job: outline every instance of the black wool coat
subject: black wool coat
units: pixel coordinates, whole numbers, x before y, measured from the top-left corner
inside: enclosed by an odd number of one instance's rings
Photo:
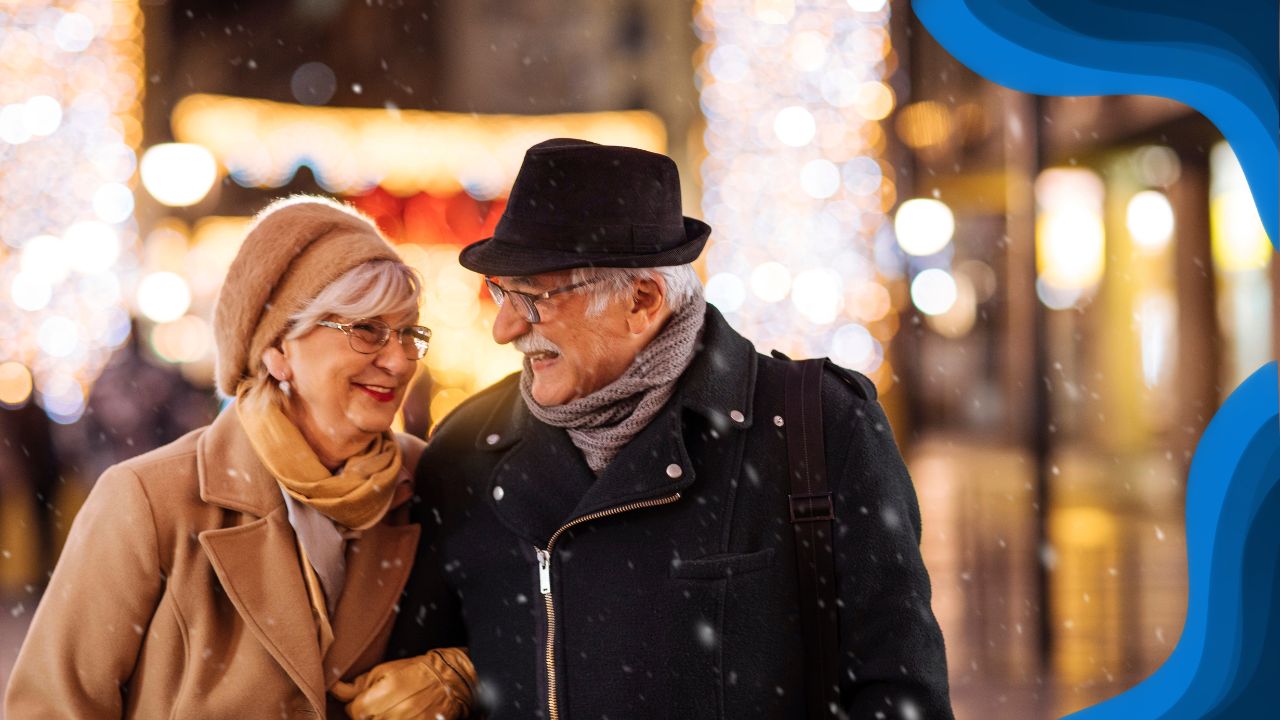
[[[491,718],[804,718],[804,663],[793,529],[789,521],[786,443],[773,417],[783,415],[784,361],[761,355],[712,308],[708,308],[702,347],[670,402],[596,478],[564,430],[542,424],[526,411],[515,374],[472,397],[441,423],[419,464],[415,518],[424,531],[388,655],[402,657],[445,645],[467,644],[481,681],[479,696]],[[920,519],[915,492],[871,383],[857,374],[828,365],[822,384],[827,461],[836,517],[834,547],[838,592],[841,702],[850,718],[951,718],[943,639],[931,609],[929,579],[919,553]]]

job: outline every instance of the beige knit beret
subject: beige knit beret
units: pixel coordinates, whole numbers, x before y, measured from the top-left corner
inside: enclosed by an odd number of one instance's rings
[[[279,341],[288,328],[289,319],[344,273],[364,263],[379,259],[400,260],[397,254],[371,221],[350,207],[324,197],[300,195],[282,199],[266,207],[256,217],[230,268],[215,307],[214,320],[217,354],[217,386],[223,394],[233,397],[241,380],[255,376],[261,367],[261,353]]]

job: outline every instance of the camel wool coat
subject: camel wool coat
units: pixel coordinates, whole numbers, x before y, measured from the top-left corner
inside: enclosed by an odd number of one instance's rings
[[[332,619],[335,641],[322,658],[293,533],[279,486],[257,457],[233,408],[226,410],[213,423],[166,446],[110,468],[98,481],[77,518],[16,662],[4,700],[9,718],[236,718],[346,717],[340,704],[326,693],[339,679],[349,680],[375,666],[384,652],[397,604],[414,558],[420,526],[404,523],[407,505],[392,510],[382,522],[348,543],[346,584]],[[400,435],[405,465],[411,469],[423,445],[419,439]]]

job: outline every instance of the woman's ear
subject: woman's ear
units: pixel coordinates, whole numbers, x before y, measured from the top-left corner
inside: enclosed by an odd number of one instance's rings
[[[264,365],[272,377],[279,382],[286,382],[292,379],[292,373],[288,358],[284,354],[280,348],[273,347],[264,350],[261,358]]]

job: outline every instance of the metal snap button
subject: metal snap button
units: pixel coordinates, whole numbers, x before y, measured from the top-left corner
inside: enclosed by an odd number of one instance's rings
[[[674,479],[681,478],[683,471],[681,465],[672,463],[666,469],[666,473],[670,478]]]
[[[737,423],[743,423],[745,420],[745,416],[740,410],[734,410],[729,413],[730,418]]]
[[[505,494],[505,489],[501,486],[495,486],[492,491],[492,495],[495,501],[501,501]]]
[[[496,445],[501,439],[500,435],[495,433],[493,434],[489,434],[486,438],[486,443],[489,445]]]
[[[780,416],[774,416],[773,421],[776,426],[781,427],[784,425],[784,419]]]

